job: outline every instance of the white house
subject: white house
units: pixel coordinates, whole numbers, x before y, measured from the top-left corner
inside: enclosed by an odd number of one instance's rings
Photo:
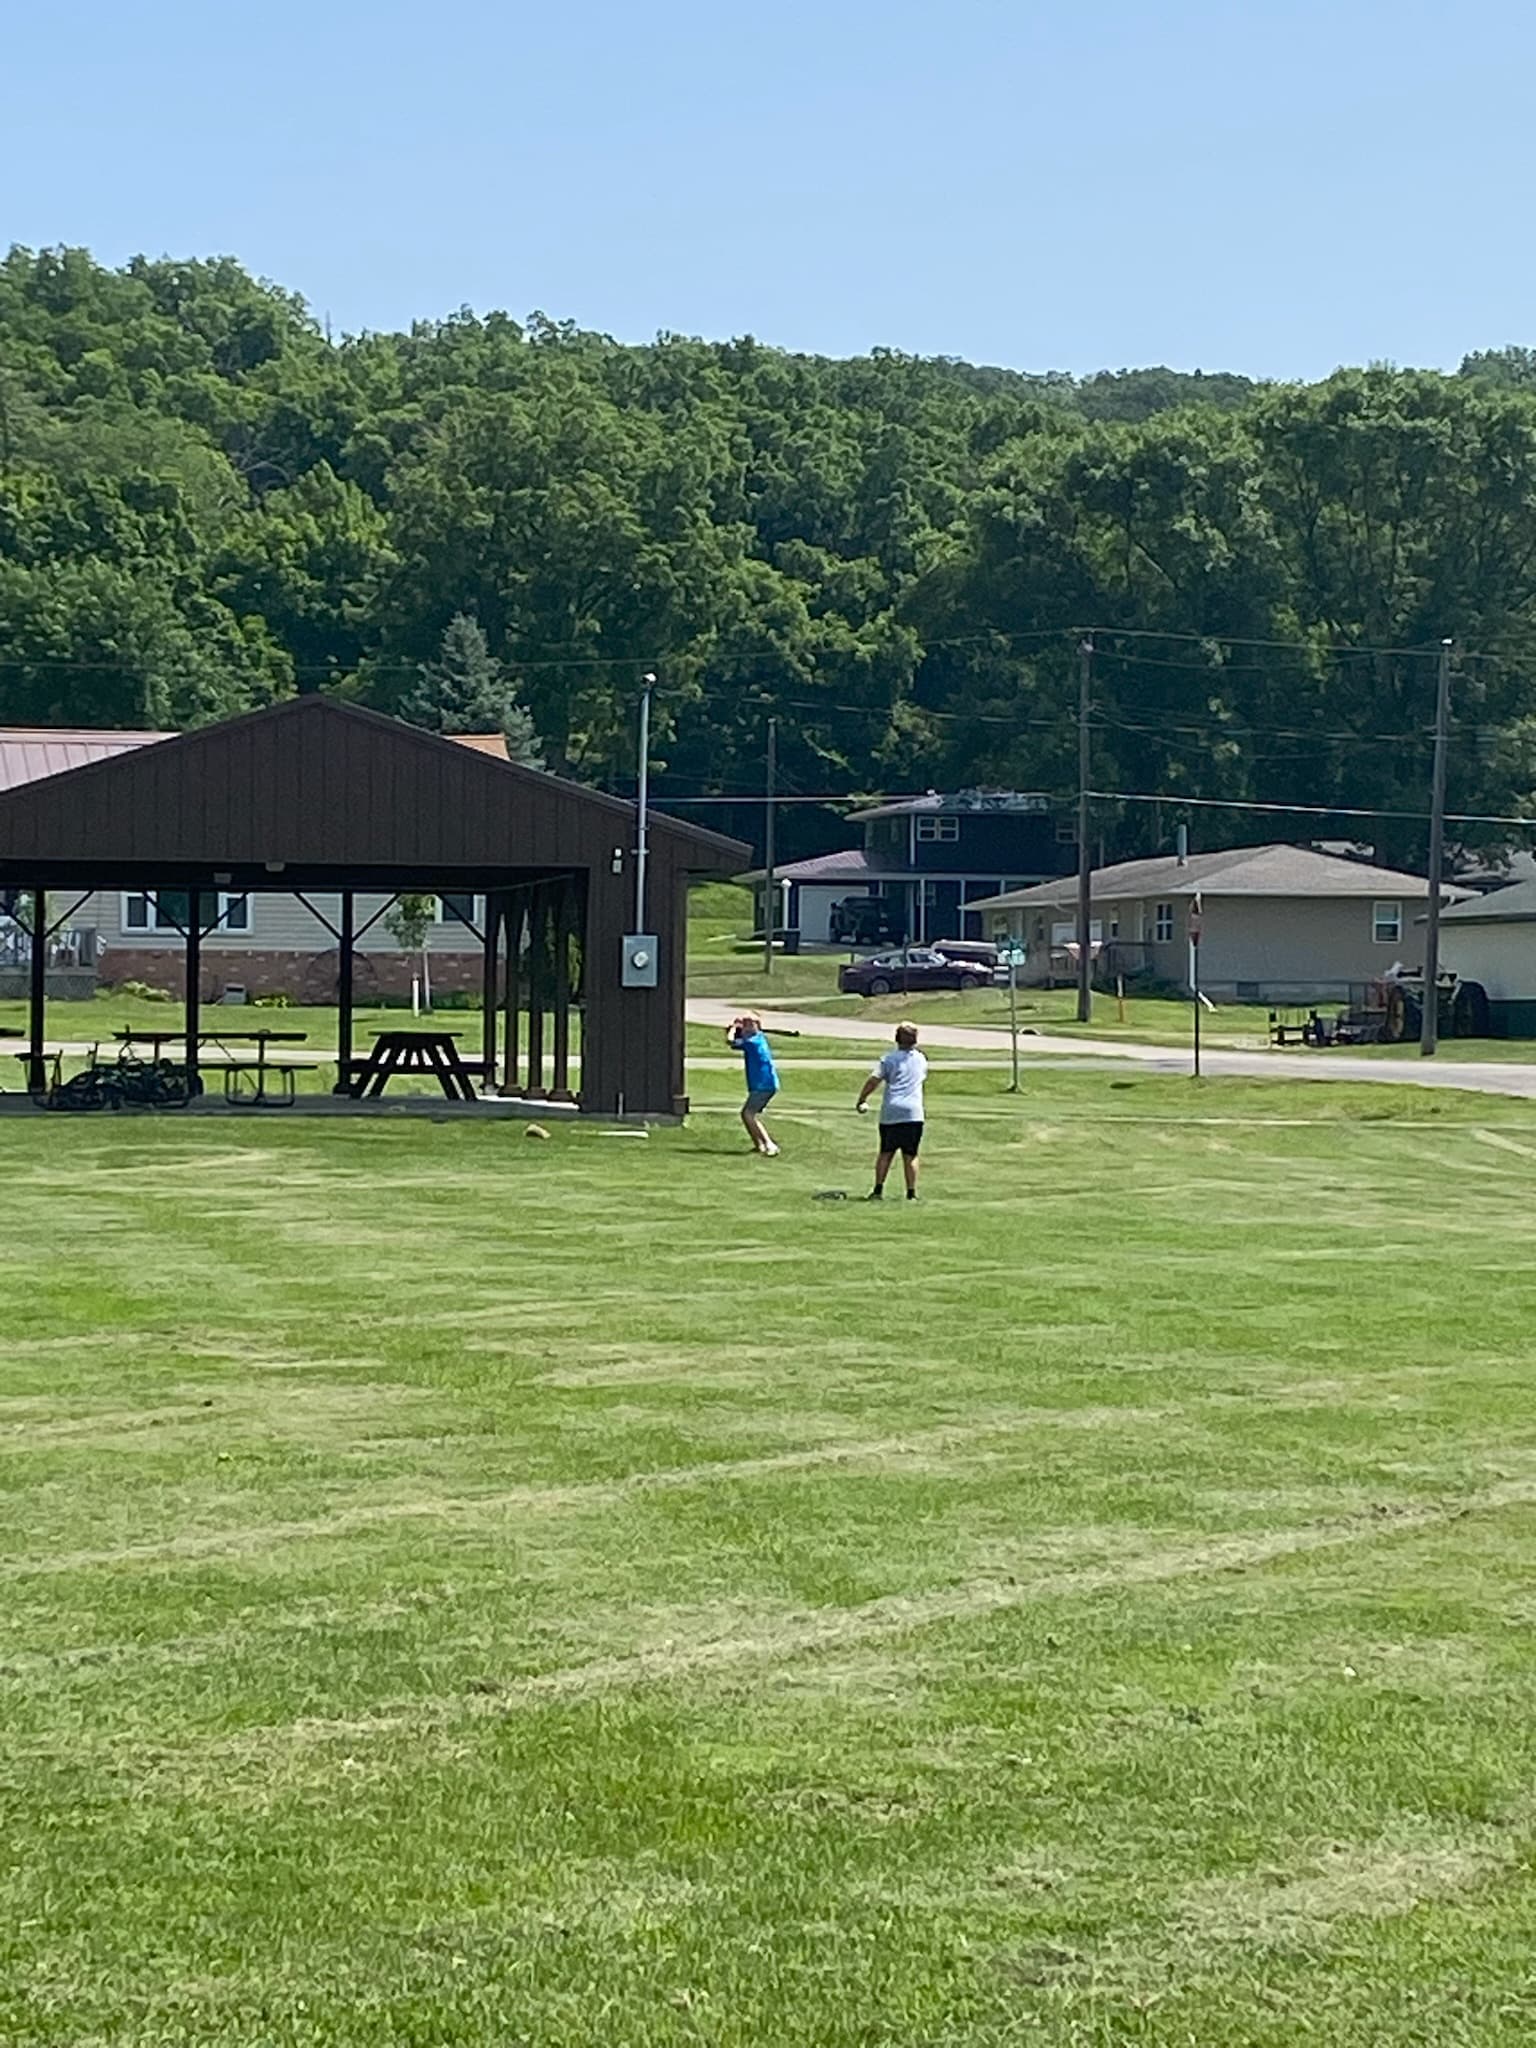
[[[1386,973],[1392,966],[1421,964],[1428,885],[1424,878],[1283,843],[1121,863],[1095,871],[1092,878],[1090,939],[1101,948],[1102,973],[1123,972],[1181,986],[1189,984],[1189,915],[1198,894],[1202,907],[1200,985],[1215,998],[1298,1003],[1349,997],[1350,990]],[[1076,939],[1077,883],[1074,877],[972,903],[993,936],[1011,938],[1026,948],[1026,977],[1042,981],[1061,968],[1062,949]],[[1470,892],[1446,887],[1441,900],[1460,901]]]
[[[1490,1032],[1495,1037],[1536,1037],[1536,881],[1527,881],[1461,902],[1441,915],[1440,965],[1463,980],[1482,984],[1488,996]]]

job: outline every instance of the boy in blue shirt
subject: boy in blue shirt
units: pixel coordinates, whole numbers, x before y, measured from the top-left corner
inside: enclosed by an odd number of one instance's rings
[[[779,1148],[770,1137],[762,1121],[762,1114],[779,1089],[778,1077],[760,1019],[749,1013],[734,1020],[727,1035],[729,1045],[743,1054],[747,1094],[740,1113],[742,1122],[752,1140],[755,1150],[762,1156],[777,1156]]]

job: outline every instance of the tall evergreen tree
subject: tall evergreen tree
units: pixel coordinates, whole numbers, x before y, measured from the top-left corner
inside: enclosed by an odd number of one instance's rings
[[[442,734],[503,732],[512,761],[541,770],[547,764],[531,714],[518,700],[515,683],[489,649],[485,633],[474,616],[457,612],[445,630],[438,659],[420,665],[420,682],[401,703],[401,714],[410,722]]]

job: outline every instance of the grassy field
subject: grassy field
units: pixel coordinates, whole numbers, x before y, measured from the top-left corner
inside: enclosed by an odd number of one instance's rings
[[[1005,2045],[1526,2044],[1536,2023],[1536,1714],[1529,1200],[1536,1132],[1526,1105],[1464,1096],[1036,1074],[1022,1098],[936,1062],[925,1201],[872,1208],[813,1196],[865,1184],[870,1141],[842,1075],[794,1072],[775,1120],[785,1156],[757,1161],[734,1124],[735,1076],[702,1075],[691,1126],[634,1140],[563,1128],[543,1145],[505,1127],[54,1120],[6,1128],[0,1550],[0,2040],[9,2048],[513,2048],[1001,2048]]]

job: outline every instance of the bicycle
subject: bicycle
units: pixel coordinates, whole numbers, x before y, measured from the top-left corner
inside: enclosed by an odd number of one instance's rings
[[[52,1081],[39,1100],[44,1108],[68,1112],[184,1107],[196,1091],[186,1068],[165,1060],[146,1062],[124,1050],[113,1064],[104,1065],[93,1047],[90,1065],[67,1080],[62,1078],[62,1053],[54,1055]]]

